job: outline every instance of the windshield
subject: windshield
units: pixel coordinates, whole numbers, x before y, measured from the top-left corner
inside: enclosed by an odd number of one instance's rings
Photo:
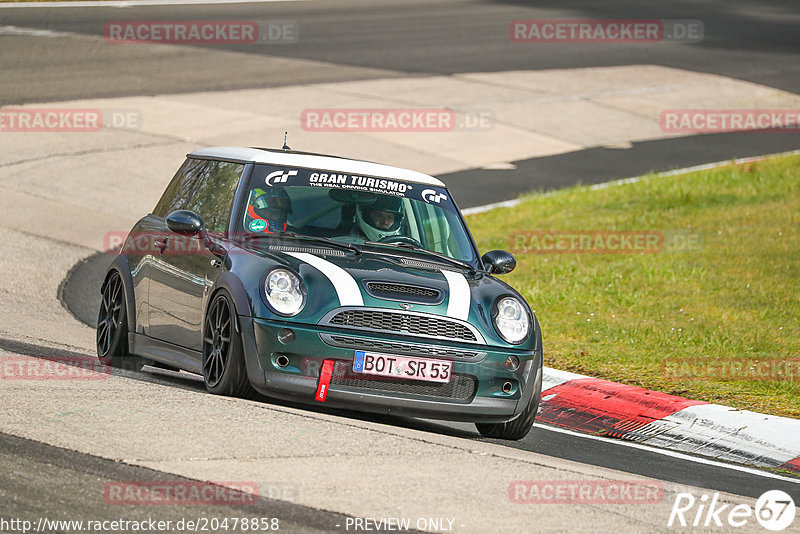
[[[274,235],[290,233],[312,237],[321,237],[344,243],[378,243],[419,248],[465,262],[474,263],[477,258],[472,242],[448,191],[444,188],[384,178],[358,175],[319,170],[256,165],[249,179],[246,201],[239,218],[244,233]]]

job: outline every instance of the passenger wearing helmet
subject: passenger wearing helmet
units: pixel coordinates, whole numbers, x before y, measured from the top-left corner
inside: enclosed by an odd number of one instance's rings
[[[401,225],[403,217],[401,208],[402,204],[401,198],[385,195],[378,195],[376,200],[370,204],[358,206],[356,212],[357,225],[368,241],[378,241],[389,236],[399,235],[401,230]]]
[[[251,191],[248,203],[245,225],[250,232],[278,233],[287,232],[287,217],[292,211],[291,200],[283,187],[271,187],[265,190],[257,188]]]

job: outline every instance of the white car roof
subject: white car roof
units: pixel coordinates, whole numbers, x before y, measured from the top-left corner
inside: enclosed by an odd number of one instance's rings
[[[191,152],[190,156],[219,158],[237,161],[289,166],[336,171],[351,174],[361,174],[389,178],[445,188],[445,184],[436,178],[419,172],[392,166],[363,161],[337,157],[284,151],[242,147],[208,147]]]

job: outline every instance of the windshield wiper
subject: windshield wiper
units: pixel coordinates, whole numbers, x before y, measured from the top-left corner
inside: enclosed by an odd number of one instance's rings
[[[248,237],[257,238],[293,239],[319,243],[332,247],[351,251],[358,255],[362,253],[361,248],[351,243],[340,242],[329,238],[299,234],[292,232],[284,232],[282,233],[268,234],[264,233],[254,234],[249,234]]]
[[[384,243],[368,241],[364,245],[381,246],[385,246],[405,249],[431,256],[461,268],[466,269],[472,274],[477,272],[475,268],[466,262],[452,258],[443,254],[416,246],[409,243]]]

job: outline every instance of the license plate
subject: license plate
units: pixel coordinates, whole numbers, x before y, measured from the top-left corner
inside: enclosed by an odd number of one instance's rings
[[[446,383],[450,381],[452,362],[421,358],[416,358],[361,351],[356,351],[353,366],[353,372],[363,374],[406,379]]]

